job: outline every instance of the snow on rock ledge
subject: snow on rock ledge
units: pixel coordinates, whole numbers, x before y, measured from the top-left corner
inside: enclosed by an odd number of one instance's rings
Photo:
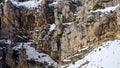
[[[120,4],[117,4],[119,5],[108,7],[107,7],[104,9],[98,9],[94,11],[90,11],[93,12],[108,12],[113,11],[120,6]]]
[[[40,5],[41,5],[42,0],[37,1],[37,0],[26,1],[22,2],[18,2],[14,0],[11,0],[11,1],[14,5],[18,7],[22,6],[30,9],[32,8],[36,8]],[[6,0],[6,2],[7,2],[7,1]]]
[[[72,64],[72,63],[68,65],[68,68],[80,68],[78,67],[83,68],[120,68],[120,40],[115,40],[113,41],[109,41],[107,42],[102,44],[102,45],[95,49],[84,58],[82,60],[78,60],[78,61],[74,63],[76,64]]]
[[[24,48],[26,49],[27,60],[31,60],[31,59],[35,61],[44,63],[45,62],[49,64],[50,65],[57,65],[57,64],[53,59],[52,60],[50,56],[44,53],[39,53],[39,52],[35,50],[36,49],[30,46],[32,43],[33,42],[30,42],[26,43],[21,43],[18,45],[12,48],[15,50],[17,50],[23,47]]]
[[[58,4],[57,0],[56,2],[54,2],[48,5],[51,6],[49,7],[54,6]]]
[[[7,44],[11,45],[10,44],[12,43],[11,40],[0,40],[0,42]]]

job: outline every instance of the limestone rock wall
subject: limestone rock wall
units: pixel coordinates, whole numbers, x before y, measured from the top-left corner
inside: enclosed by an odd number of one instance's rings
[[[22,41],[28,42],[26,41],[31,41],[34,43],[33,45],[36,49],[41,50],[46,53],[50,55],[55,61],[60,62],[72,54],[80,49],[88,47],[95,47],[105,41],[116,39],[120,39],[120,6],[119,6],[114,10],[107,12],[95,11],[98,9],[105,9],[106,7],[115,6],[120,3],[120,0],[43,0],[40,6],[31,10],[23,6],[17,7],[13,3],[9,1],[0,5],[0,11],[1,11],[0,15],[1,33],[1,37],[5,37],[10,38],[12,39],[14,43],[19,42],[24,42]],[[24,65],[25,63],[26,68],[32,65],[29,65],[29,63],[27,67],[27,61],[23,60],[20,60],[21,65],[18,66],[21,67],[23,63]],[[53,30],[50,30],[52,24],[56,25],[55,26]],[[51,4],[55,1],[57,1],[57,4]],[[7,63],[10,65],[13,63]],[[21,56],[21,57],[25,58],[22,56]],[[21,1],[23,0],[19,0]]]

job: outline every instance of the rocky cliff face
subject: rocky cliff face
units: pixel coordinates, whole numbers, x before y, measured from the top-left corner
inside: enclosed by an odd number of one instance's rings
[[[69,56],[72,55],[80,50],[84,48],[88,48],[88,50],[87,51],[83,51],[81,55],[83,56],[86,54],[93,48],[105,41],[117,39],[120,39],[120,22],[119,24],[120,18],[120,0],[40,0],[36,1],[32,0],[14,0],[10,0],[2,2],[1,1],[0,8],[0,23],[1,27],[0,30],[1,40],[0,44],[1,50],[0,48],[1,53],[0,57],[4,58],[0,60],[0,65],[3,66],[9,66],[4,68],[17,68],[15,67],[22,68],[35,68],[35,67],[39,68],[43,68],[47,65],[49,65],[45,62],[39,63],[34,62],[34,60],[30,61],[26,58],[27,50],[24,46],[19,49],[21,50],[14,51],[14,49],[13,48],[18,46],[18,43],[21,43],[32,42],[32,48],[33,46],[36,50],[40,50],[45,53],[46,53],[59,64],[63,63],[63,60]],[[3,45],[3,39],[8,39],[12,41],[9,45],[5,43]],[[72,58],[74,59],[73,61],[77,60],[77,58]],[[3,46],[6,45],[5,47]],[[5,53],[5,58],[4,56]],[[47,66],[50,67],[52,66]]]

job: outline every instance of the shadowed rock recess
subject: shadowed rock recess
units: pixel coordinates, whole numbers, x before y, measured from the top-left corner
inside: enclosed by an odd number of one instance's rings
[[[76,61],[82,58],[87,54],[93,49],[103,42],[111,40],[120,39],[120,0],[7,0],[3,1],[0,0],[0,68],[52,68],[57,68],[62,65]],[[31,55],[34,57],[29,59],[29,57],[26,44],[27,45],[32,47],[28,47],[28,49],[30,48],[35,50],[36,52],[41,54],[43,53],[46,55],[38,56],[35,60],[33,53],[35,53],[31,51]],[[69,58],[67,57],[74,55],[75,53],[79,53],[79,51],[85,48],[86,48],[86,50],[80,52],[81,56],[77,57],[78,56],[70,58],[73,59],[70,61],[66,61],[65,63],[64,59]],[[45,62],[41,60],[39,62],[37,59],[42,59],[48,55],[50,59],[51,57],[51,63],[47,62],[47,58]],[[53,60],[54,63],[52,63]],[[29,44],[26,43],[31,43]]]

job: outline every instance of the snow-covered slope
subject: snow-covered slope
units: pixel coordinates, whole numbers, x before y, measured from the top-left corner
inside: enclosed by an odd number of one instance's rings
[[[113,41],[109,41],[104,43],[97,48],[95,49],[84,58],[81,60],[77,60],[79,61],[75,62],[75,64],[72,64],[72,63],[68,65],[68,68],[120,68],[120,40],[115,40]]]

